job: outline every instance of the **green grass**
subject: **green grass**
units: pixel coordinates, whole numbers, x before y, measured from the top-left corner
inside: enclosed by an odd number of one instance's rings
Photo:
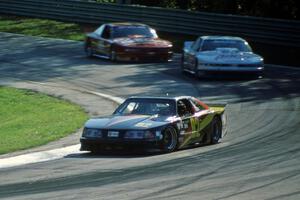
[[[11,152],[30,148],[45,144],[63,137],[73,132],[82,126],[84,122],[87,118],[87,114],[78,106],[66,101],[42,94],[28,90],[21,90],[0,86],[0,154],[3,154]]]
[[[34,36],[57,38],[75,40],[79,41],[84,39],[85,35],[80,25],[72,23],[59,22],[57,21],[44,19],[30,18],[25,18],[10,16],[0,16],[0,32],[6,32],[22,34]]]

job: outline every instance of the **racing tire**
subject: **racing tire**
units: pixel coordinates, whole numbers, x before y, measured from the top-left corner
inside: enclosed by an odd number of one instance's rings
[[[112,62],[116,62],[117,60],[117,54],[113,47],[112,47],[110,51],[110,55],[109,58]]]
[[[91,46],[86,46],[85,49],[85,53],[88,58],[92,58],[94,56],[94,52]]]
[[[195,77],[198,78],[205,78],[206,74],[205,71],[201,70],[198,70],[198,61],[196,58],[193,70],[194,74]]]
[[[222,136],[222,123],[220,118],[216,116],[213,120],[211,126],[212,126],[210,137],[210,144],[217,144]]]
[[[180,67],[181,71],[181,73],[184,74],[187,72],[183,69],[185,68],[184,63],[184,54],[182,54],[180,64],[181,69]]]
[[[262,79],[264,76],[264,72],[259,72],[255,74],[255,78],[258,79]]]
[[[162,148],[163,152],[169,153],[175,151],[178,147],[178,135],[176,129],[173,127],[167,127],[163,132],[163,141]]]
[[[201,75],[203,74],[199,73],[198,68],[198,61],[196,58],[193,69],[194,75],[196,78],[200,78],[203,76]]]

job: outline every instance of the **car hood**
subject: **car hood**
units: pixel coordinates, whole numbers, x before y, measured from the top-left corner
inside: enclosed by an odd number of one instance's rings
[[[87,121],[85,125],[86,128],[110,129],[145,129],[153,128],[165,125],[169,123],[174,117],[163,116],[159,116],[155,115],[156,116],[146,115],[127,115],[123,116],[117,115],[114,115],[110,116],[97,118],[93,118]]]
[[[172,47],[172,46],[171,42],[164,40],[156,38],[138,37],[125,37],[123,38],[118,38],[113,40],[113,42],[117,44],[122,46],[133,47],[156,47],[163,48]]]
[[[197,58],[202,62],[208,63],[225,64],[249,64],[254,63],[252,64],[259,63],[263,63],[263,61],[262,57],[258,55],[251,52],[242,52],[237,49],[233,48],[219,48],[213,51],[204,51],[200,52],[197,54]]]

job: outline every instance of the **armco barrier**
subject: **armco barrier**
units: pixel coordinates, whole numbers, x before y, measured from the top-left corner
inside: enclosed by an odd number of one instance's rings
[[[284,45],[290,47],[300,47],[300,22],[296,21],[278,20],[262,18],[239,16],[230,15],[212,14],[200,12],[192,12],[181,10],[158,8],[151,8],[147,7],[130,5],[110,4],[71,0],[0,0],[0,14],[10,14],[24,16],[39,17],[80,23],[99,24],[110,22],[128,21],[145,23],[161,31],[184,34],[195,35],[231,35],[243,37],[252,41],[268,44]]]

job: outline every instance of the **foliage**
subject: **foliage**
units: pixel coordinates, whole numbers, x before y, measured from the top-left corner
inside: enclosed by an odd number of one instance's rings
[[[71,23],[67,23],[44,19],[28,18],[21,17],[5,16],[0,16],[0,32],[7,32],[23,34],[27,35],[47,37],[67,39],[76,40],[84,40],[85,35],[78,24]]]
[[[298,5],[296,0],[150,0],[131,0],[131,4],[137,4],[149,6],[165,7],[169,8],[173,8],[197,11],[213,12],[227,14],[234,14],[255,16],[262,17],[280,18],[287,19],[299,19],[299,10]]]

